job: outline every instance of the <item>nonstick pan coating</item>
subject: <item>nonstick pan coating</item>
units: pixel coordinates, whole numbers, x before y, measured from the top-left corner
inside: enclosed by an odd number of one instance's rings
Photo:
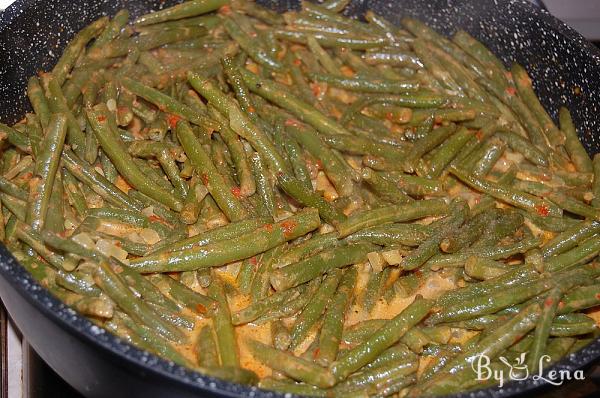
[[[202,376],[137,349],[99,328],[51,296],[29,276],[4,247],[0,245],[0,296],[17,325],[40,356],[69,383],[88,397],[222,397],[245,396],[268,397],[279,395]],[[396,23],[404,16],[418,17],[443,33],[452,33],[459,27],[465,29],[486,44],[508,64],[514,60],[525,66],[534,79],[535,88],[551,115],[555,118],[559,105],[566,105],[571,109],[584,144],[591,154],[600,151],[599,129],[600,125],[600,52],[575,32],[553,17],[524,0],[393,0],[383,1],[354,0],[349,8],[349,14],[359,15],[369,8]],[[0,16],[0,120],[4,123],[12,123],[22,118],[30,108],[25,95],[26,79],[38,71],[50,69],[74,33],[99,16],[114,14],[119,8],[127,8],[136,16],[149,10],[169,6],[173,1],[149,0],[19,0]],[[501,397],[528,394],[543,382],[528,380],[499,387],[459,395],[466,397]],[[596,340],[586,348],[563,359],[554,369],[574,370],[586,366],[600,358],[600,342]],[[298,1],[258,1],[280,10],[298,7]]]

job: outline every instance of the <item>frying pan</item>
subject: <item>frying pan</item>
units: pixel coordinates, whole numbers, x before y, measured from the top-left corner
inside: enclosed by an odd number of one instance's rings
[[[96,326],[57,300],[31,278],[4,247],[0,245],[0,295],[13,320],[36,351],[53,369],[82,394],[92,397],[227,397],[242,396],[271,397],[280,395],[207,377],[168,362],[134,347]],[[574,31],[547,13],[524,0],[354,0],[346,11],[350,15],[360,15],[369,8],[397,24],[403,16],[412,16],[423,20],[434,28],[448,34],[460,27],[481,40],[508,64],[515,61],[525,66],[534,79],[536,91],[552,116],[556,117],[558,106],[565,104],[571,109],[584,145],[591,154],[600,152],[600,111],[600,52]],[[40,70],[50,70],[67,42],[80,29],[101,15],[111,14],[126,6],[134,16],[170,5],[173,1],[147,0],[19,0],[5,11],[0,18],[0,121],[11,124],[21,118],[30,109],[25,96],[26,79]],[[503,388],[493,388],[459,395],[465,397],[501,397],[530,394],[532,389],[542,387],[543,381],[528,380],[510,383]],[[596,340],[579,352],[569,355],[553,368],[572,371],[586,366],[600,358],[600,340]],[[298,1],[258,1],[280,11],[298,7]]]

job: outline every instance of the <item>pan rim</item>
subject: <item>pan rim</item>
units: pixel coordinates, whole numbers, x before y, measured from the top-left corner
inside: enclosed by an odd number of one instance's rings
[[[97,326],[59,300],[40,284],[21,266],[4,245],[0,243],[0,276],[6,280],[17,293],[42,314],[60,327],[86,343],[101,349],[105,355],[115,357],[150,373],[164,377],[178,383],[189,389],[214,393],[226,397],[236,397],[251,394],[257,397],[281,397],[290,395],[238,384],[211,377],[170,362],[138,348],[117,336]],[[503,0],[499,3],[518,5],[533,16],[541,19],[551,28],[567,40],[573,42],[590,56],[600,69],[600,51],[575,30],[546,11],[537,7],[525,0]],[[542,380],[535,381],[527,379],[522,381],[513,381],[502,387],[492,387],[451,395],[451,397],[461,398],[481,396],[505,397],[528,392],[549,385]],[[583,368],[600,359],[600,336],[578,352],[570,354],[554,365],[546,370],[573,370]],[[0,34],[4,33],[18,16],[26,12],[40,0],[17,0],[6,9],[0,17]],[[92,331],[101,330],[100,334]],[[366,1],[367,9],[370,2]]]

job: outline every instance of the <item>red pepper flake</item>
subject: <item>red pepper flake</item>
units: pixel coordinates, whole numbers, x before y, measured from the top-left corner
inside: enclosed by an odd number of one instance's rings
[[[97,117],[97,121],[101,123],[105,122],[106,120],[106,116],[102,115],[100,115]]]
[[[219,10],[218,12],[224,15],[227,15],[231,13],[231,9],[230,5],[223,5]]]
[[[415,274],[420,280],[423,276],[422,272],[421,270],[417,270],[413,272],[415,273]]]
[[[286,220],[287,221],[283,221],[280,225],[283,231],[285,237],[292,235],[294,231],[294,229],[297,225],[296,223],[292,221]]]
[[[320,352],[320,348],[318,348],[314,351],[313,358],[314,359],[315,359],[319,356]]]
[[[231,188],[231,191],[234,196],[239,199],[241,195],[241,191],[240,187],[236,186],[235,186]]]
[[[256,256],[254,256],[249,259],[250,264],[253,264],[251,265],[256,266],[258,263]]]
[[[256,109],[252,106],[249,106],[247,110],[250,113],[256,113]]]
[[[169,114],[167,118],[168,123],[171,129],[174,129],[181,118],[179,116],[171,114]]]
[[[272,232],[273,230],[273,225],[269,223],[264,225],[264,229],[269,232]]]
[[[390,121],[393,121],[394,119],[394,113],[392,112],[388,112],[385,114],[385,118]]]
[[[481,200],[481,197],[479,196],[477,197],[476,197],[474,201],[476,203],[474,204],[479,204]]]
[[[546,307],[550,307],[554,304],[554,300],[552,298],[548,297],[544,302],[544,306]]]
[[[321,160],[319,158],[316,163],[317,168],[320,170],[324,169],[323,168],[323,164]]]
[[[207,312],[207,310],[205,306],[201,304],[197,304],[196,307],[196,311],[199,313],[203,314]]]
[[[298,126],[299,124],[297,120],[293,119],[290,118],[285,121],[285,125],[288,126]]]
[[[156,222],[161,222],[162,220],[161,218],[155,215],[152,215],[148,217],[149,221]]]
[[[521,340],[523,336],[518,336],[514,339],[513,344],[515,344]]]
[[[563,301],[559,301],[558,305],[556,306],[560,309],[562,308],[566,305],[565,304]]]
[[[600,293],[597,293],[595,296],[596,299],[599,300],[600,300]]]
[[[302,65],[302,61],[299,59],[295,59],[293,62],[293,64],[297,66],[301,66]]]
[[[114,244],[116,247],[121,248],[122,246],[121,242],[117,241],[115,241]]]
[[[321,94],[321,87],[317,84],[312,84],[310,85],[314,96],[317,97],[319,97]]]
[[[535,208],[536,212],[541,216],[545,217],[548,216],[550,211],[549,210],[548,206],[544,204],[540,205],[537,205]]]
[[[209,185],[208,184],[208,177],[206,173],[203,173],[201,176],[202,181],[205,186]]]
[[[511,87],[506,88],[506,93],[511,96],[517,95],[516,94],[516,88],[511,86]]]
[[[478,130],[475,134],[475,138],[476,136],[477,140],[481,142],[483,138],[483,132],[480,130]]]

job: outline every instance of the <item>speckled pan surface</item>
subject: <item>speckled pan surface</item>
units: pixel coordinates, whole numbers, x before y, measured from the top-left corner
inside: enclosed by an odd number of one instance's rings
[[[600,53],[576,33],[546,13],[537,9],[524,0],[398,0],[378,1],[357,0],[352,3],[349,13],[357,15],[369,8],[395,22],[405,15],[415,16],[446,33],[451,33],[458,27],[465,29],[483,41],[506,62],[519,61],[533,75],[537,90],[550,113],[555,116],[559,105],[566,104],[572,111],[584,142],[591,153],[600,152],[600,138],[597,134],[600,126]],[[150,0],[20,0],[0,16],[0,121],[10,123],[21,118],[29,108],[25,96],[26,78],[40,70],[49,69],[66,43],[77,30],[101,15],[110,14],[123,7],[130,9],[134,15],[169,5],[172,1]],[[240,386],[202,376],[138,350],[92,324],[52,297],[32,279],[14,260],[4,247],[0,245],[0,276],[16,290],[19,298],[34,306],[41,316],[49,319],[75,338],[102,350],[110,358],[121,363],[128,371],[142,373],[156,382],[174,386],[176,390],[199,396],[247,396],[268,397],[280,395]],[[490,389],[459,395],[465,397],[502,397],[525,393],[543,382],[527,380],[499,388]],[[572,370],[586,365],[600,358],[600,341],[597,340],[580,352],[569,356],[559,363],[556,368]],[[298,1],[281,1],[265,0],[260,2],[282,10],[297,7]]]

